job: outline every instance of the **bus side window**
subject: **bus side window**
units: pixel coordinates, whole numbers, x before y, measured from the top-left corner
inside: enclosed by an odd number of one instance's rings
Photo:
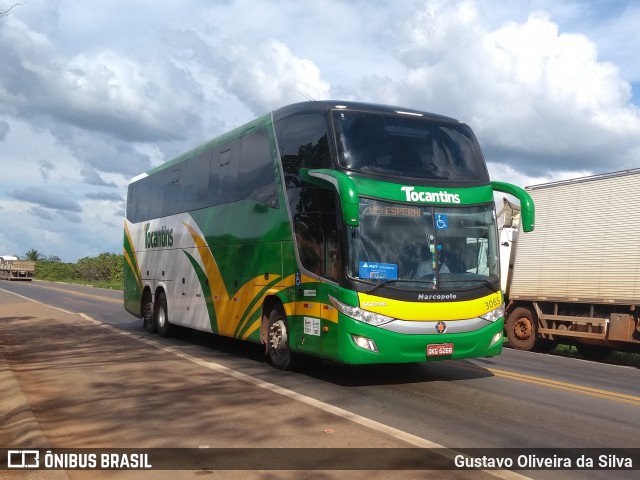
[[[251,198],[262,202],[271,207],[278,207],[277,190],[273,166],[272,152],[266,128],[262,128],[244,135],[241,141],[241,156],[238,179],[238,187],[240,198]]]
[[[183,190],[183,182],[181,182],[181,167],[175,167],[168,170],[164,190],[162,216],[166,216],[175,214],[184,211],[183,206],[182,192]]]
[[[209,205],[219,205],[232,202],[238,199],[237,196],[238,168],[240,152],[240,140],[235,140],[216,149],[212,152],[209,183]]]
[[[195,210],[209,206],[208,201],[209,179],[209,174],[211,155],[211,151],[209,150],[189,160],[186,166],[186,171],[183,175],[183,183],[182,198],[184,211]]]
[[[324,199],[323,203],[300,202],[307,206],[314,206],[316,210],[303,212],[295,215],[294,220],[295,237],[302,266],[317,275],[339,281],[342,271],[342,262],[339,238],[338,218],[336,207],[335,194],[317,189],[301,189],[307,193],[313,191],[322,195]]]
[[[312,272],[318,275],[322,275],[322,260],[321,258],[322,248],[321,244],[322,234],[319,221],[320,213],[303,213],[295,216],[294,223],[296,241],[301,262],[303,267]]]
[[[331,168],[327,131],[327,122],[325,116],[321,114],[301,114],[282,119],[276,123],[276,130],[284,174],[286,187],[291,188],[299,187],[301,183],[299,168]]]

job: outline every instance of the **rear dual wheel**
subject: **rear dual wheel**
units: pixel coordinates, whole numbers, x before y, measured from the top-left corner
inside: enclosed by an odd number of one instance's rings
[[[147,291],[144,296],[142,303],[142,309],[143,327],[150,333],[157,333],[157,325],[154,310],[154,306],[151,293]]]
[[[173,331],[173,327],[168,318],[167,300],[164,292],[160,291],[157,295],[155,306],[150,293],[145,294],[142,304],[143,327],[150,333],[158,333],[162,337],[170,337]]]
[[[156,307],[156,316],[155,314],[157,329],[160,336],[165,338],[171,336],[173,331],[173,327],[169,320],[167,310],[167,301],[164,292],[159,292]]]

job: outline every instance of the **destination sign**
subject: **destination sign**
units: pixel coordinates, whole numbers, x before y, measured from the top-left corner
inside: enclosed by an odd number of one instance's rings
[[[383,216],[406,217],[421,217],[422,213],[420,208],[411,207],[405,206],[380,206],[372,205],[365,208],[362,215],[369,216]]]

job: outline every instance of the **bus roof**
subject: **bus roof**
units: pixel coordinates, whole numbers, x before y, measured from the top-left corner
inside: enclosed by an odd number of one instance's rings
[[[441,115],[410,108],[398,106],[358,102],[335,100],[324,100],[322,101],[310,101],[297,103],[285,106],[273,111],[273,117],[275,121],[285,117],[299,113],[311,112],[323,112],[332,109],[349,109],[381,113],[395,113],[424,116],[423,117],[435,120],[460,123],[457,119]]]
[[[355,110],[382,113],[414,115],[432,120],[450,123],[463,123],[455,118],[404,107],[370,103],[335,100],[324,100],[322,101],[308,101],[291,104],[280,108],[256,118],[249,122],[221,135],[209,140],[202,144],[146,172],[140,174],[131,179],[129,183],[133,183],[154,173],[168,168],[183,161],[194,157],[210,149],[241,137],[248,131],[254,128],[267,125],[272,122],[300,113],[320,113],[335,109]]]

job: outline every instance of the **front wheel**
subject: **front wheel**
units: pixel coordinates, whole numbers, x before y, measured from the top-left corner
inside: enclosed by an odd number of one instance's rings
[[[274,367],[285,371],[291,367],[293,355],[290,349],[289,342],[289,338],[287,321],[285,313],[277,307],[270,312],[268,321],[267,342],[267,352],[270,362]]]
[[[510,345],[514,348],[521,350],[532,350],[536,344],[538,327],[536,316],[528,309],[523,307],[519,307],[514,309],[508,317],[505,324],[506,335]]]

